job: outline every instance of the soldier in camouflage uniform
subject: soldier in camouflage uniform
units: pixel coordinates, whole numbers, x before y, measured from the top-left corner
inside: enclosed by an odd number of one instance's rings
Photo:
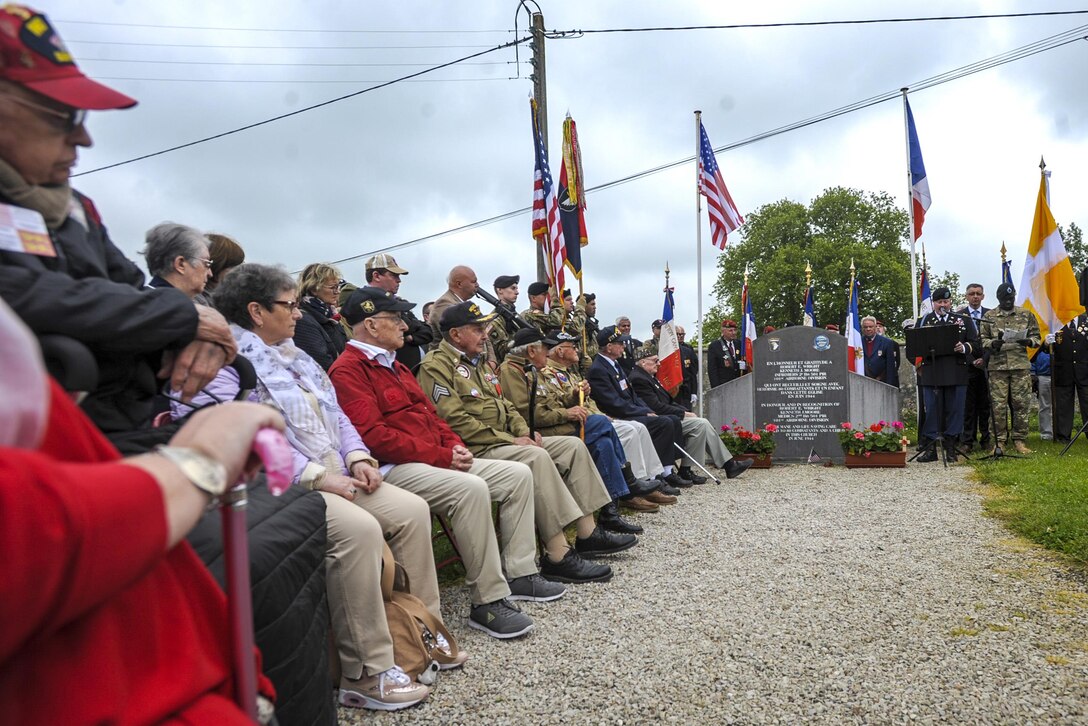
[[[988,366],[995,431],[995,443],[999,445],[1008,437],[1007,412],[1011,403],[1012,419],[1011,437],[1016,451],[1022,454],[1032,453],[1025,443],[1028,432],[1028,416],[1032,403],[1030,363],[1026,348],[1038,348],[1041,344],[1040,332],[1036,318],[1031,312],[1015,305],[1015,287],[1005,282],[996,289],[999,306],[986,312],[982,318],[981,335],[983,345],[991,351]]]
[[[547,283],[539,282],[530,283],[528,288],[529,308],[521,312],[522,319],[534,326],[542,333],[546,330],[562,327],[565,320],[566,312],[562,305],[553,299],[553,303],[549,312],[544,311],[545,304],[548,300],[550,289]]]
[[[489,333],[489,339],[497,361],[501,363],[505,357],[509,346],[509,339],[512,332],[506,318],[509,315],[516,314],[515,305],[519,292],[518,284],[521,276],[510,276],[504,275],[496,278],[494,282],[495,295],[503,309],[496,307],[496,316],[492,323]]]
[[[644,342],[640,349],[640,357],[645,356],[654,356],[658,355],[661,329],[665,321],[659,319],[654,321],[651,326],[652,334],[652,338]]]
[[[501,396],[499,378],[486,366],[482,355],[486,338],[485,325],[493,320],[493,315],[483,315],[476,304],[468,301],[448,306],[439,321],[442,342],[422,360],[418,376],[420,385],[433,401],[438,412],[474,455],[484,458],[519,461],[529,466],[533,473],[536,528],[544,542],[545,554],[540,561],[540,575],[561,582],[606,581],[612,577],[612,569],[582,558],[626,550],[638,543],[633,536],[615,534],[597,527],[592,514],[611,500],[584,444],[574,437],[542,437],[532,432],[515,407]],[[577,531],[574,549],[569,546],[563,528],[573,523]]]
[[[595,294],[587,293],[583,295],[586,314],[584,333],[580,332],[577,346],[581,352],[580,365],[582,372],[586,371],[597,353],[599,348],[596,339],[600,329],[599,322],[596,317],[597,307]]]

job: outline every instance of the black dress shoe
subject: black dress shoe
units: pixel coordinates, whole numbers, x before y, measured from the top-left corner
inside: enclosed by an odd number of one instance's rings
[[[608,531],[623,534],[641,534],[644,530],[641,526],[630,522],[622,518],[615,502],[611,502],[600,510],[597,522],[598,527]]]
[[[546,579],[559,582],[572,583],[605,582],[611,579],[613,575],[612,569],[607,565],[590,562],[584,559],[573,549],[569,549],[564,557],[558,562],[553,562],[547,554],[542,557],[540,563],[540,574]]]
[[[657,491],[672,496],[677,496],[681,494],[681,489],[668,485],[664,480],[658,479],[653,480],[658,483]]]
[[[660,484],[657,480],[651,481],[637,478],[627,483],[628,488],[632,496],[644,496],[658,489]]]
[[[707,478],[700,475],[695,474],[690,467],[681,467],[678,472],[680,476],[693,482],[693,484],[698,485],[705,484],[708,480]]]
[[[741,460],[731,459],[725,463],[724,469],[728,479],[732,479],[738,477],[750,468],[754,462],[750,459]]]
[[[681,488],[688,488],[694,485],[691,480],[682,477],[675,471],[666,476],[660,476],[658,477],[671,486]]]
[[[638,542],[637,538],[630,534],[619,534],[608,531],[598,526],[594,530],[588,538],[575,538],[575,549],[580,556],[587,557],[595,557],[615,554],[634,547]]]
[[[934,462],[938,460],[938,457],[935,446],[923,451],[916,459],[917,462],[924,463]]]

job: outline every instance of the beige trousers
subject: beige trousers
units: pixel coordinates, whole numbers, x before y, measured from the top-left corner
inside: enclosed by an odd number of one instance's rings
[[[713,425],[705,418],[694,417],[682,419],[682,427],[685,449],[702,464],[706,464],[706,456],[710,457],[711,461],[716,468],[721,468],[732,456],[715,431]],[[691,462],[687,457],[683,457],[682,464],[690,466]]]
[[[504,445],[487,451],[482,458],[521,462],[529,466],[533,474],[535,517],[538,532],[545,541],[563,530],[565,526],[585,515],[590,514],[612,501],[587,449],[581,440],[573,436],[543,437],[543,447]]]
[[[624,449],[625,456],[632,466],[632,471],[636,478],[643,479],[651,479],[663,473],[664,469],[654,447],[652,439],[646,426],[642,422],[617,419],[612,419],[612,423]]]
[[[532,473],[526,465],[515,462],[476,459],[468,472],[440,468],[420,463],[398,464],[385,477],[386,482],[417,495],[427,502],[431,511],[448,519],[466,570],[466,584],[469,588],[472,605],[480,605],[505,598],[511,593],[502,569],[504,565],[508,577],[515,578],[536,572]],[[501,561],[491,517],[491,501],[499,502],[499,521],[503,544]]]

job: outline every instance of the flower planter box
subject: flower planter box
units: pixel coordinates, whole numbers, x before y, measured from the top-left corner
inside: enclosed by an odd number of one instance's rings
[[[901,451],[891,452],[882,451],[878,452],[871,452],[868,457],[861,455],[845,454],[845,465],[849,468],[882,467],[887,468],[903,468],[906,464],[906,451]]]
[[[737,460],[748,460],[752,461],[752,468],[757,469],[767,469],[771,468],[773,464],[772,459],[772,455],[768,454],[742,453],[733,454],[733,458]]]

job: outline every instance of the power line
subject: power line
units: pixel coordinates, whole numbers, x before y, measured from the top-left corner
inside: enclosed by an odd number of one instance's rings
[[[288,50],[376,50],[425,49],[468,49],[489,48],[489,45],[405,45],[353,46],[343,45],[339,46],[285,45],[240,45],[218,44],[178,43],[160,43],[74,39],[66,39],[67,44],[85,44],[174,48],[223,49],[234,49],[247,50],[251,49]]]
[[[1082,40],[1088,40],[1088,24],[1043,39],[1010,51],[948,71],[912,84],[911,91],[916,92],[957,80],[970,75]],[[883,103],[901,97],[899,89],[879,94],[818,115],[764,132],[714,149],[715,153],[730,151],[764,140]],[[371,256],[381,252],[394,251],[425,242],[507,220],[530,212],[532,207],[524,207],[519,209],[394,245],[334,261],[336,265]],[[607,182],[586,188],[585,193],[594,193],[615,187],[693,162],[696,156],[693,155]]]
[[[172,147],[93,169],[72,176],[82,176],[125,165],[222,138],[324,107],[411,79],[493,52],[517,45],[529,41],[530,36],[496,46],[486,50],[444,63],[358,91],[240,127]]]
[[[88,25],[118,27],[196,30],[252,32],[314,33],[353,34],[500,34],[514,34],[512,30],[416,30],[328,29],[272,28],[246,28],[184,25],[154,24],[131,23],[84,20],[66,20],[56,19],[57,24]]]
[[[255,66],[298,67],[410,67],[429,66],[431,63],[413,63],[409,62],[389,63],[318,63],[310,62],[294,63],[272,62],[214,61],[162,60],[128,59],[94,58],[81,58],[80,63],[89,62],[133,63],[160,65],[201,65],[224,66]],[[483,61],[479,62],[466,62],[459,65],[473,66],[514,64],[514,61]]]
[[[378,83],[382,81],[352,79],[344,80],[329,80],[315,79],[295,80],[273,79],[235,79],[207,78],[203,79],[185,78],[106,77],[96,75],[96,80],[107,81],[158,82],[220,83],[265,84],[353,84]],[[443,83],[489,81],[522,80],[516,77],[480,77],[475,78],[417,79],[406,79],[401,82],[409,83]]]
[[[582,29],[566,31],[549,30],[549,37],[565,37],[592,34],[656,32],[706,30],[755,29],[857,25],[887,24],[988,19],[1000,19],[1060,16],[1082,14],[1088,14],[1088,10],[1071,10],[1069,11],[1049,11],[1014,13],[967,15],[887,18],[814,21],[788,21],[772,23],[757,23],[714,25],[646,27],[628,28]]]

